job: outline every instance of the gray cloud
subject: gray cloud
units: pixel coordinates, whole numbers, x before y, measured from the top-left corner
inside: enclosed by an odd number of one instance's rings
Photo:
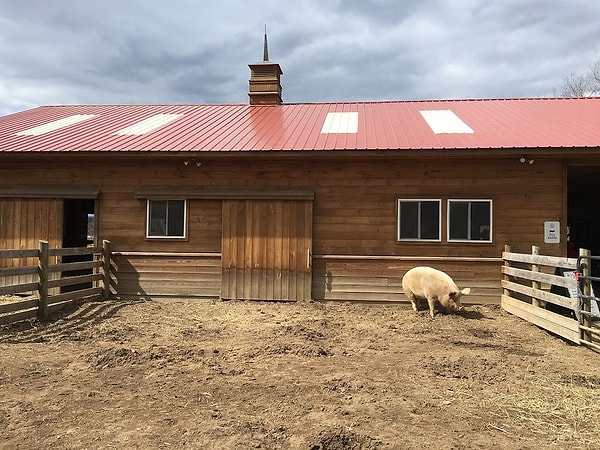
[[[284,102],[545,96],[550,95],[568,73],[585,71],[591,62],[600,59],[600,4],[586,0],[505,0],[499,3],[475,0],[400,2],[395,0],[279,1],[274,0],[202,2],[191,0],[77,0],[25,0],[18,2],[0,2],[0,61],[0,115],[44,104],[85,103],[243,103],[247,102],[248,64],[261,59],[263,24],[268,25],[270,59],[282,64]]]

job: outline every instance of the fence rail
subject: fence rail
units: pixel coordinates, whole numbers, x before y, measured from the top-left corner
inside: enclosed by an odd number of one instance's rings
[[[578,258],[567,258],[539,255],[539,247],[532,246],[532,254],[520,254],[511,252],[509,245],[504,247],[502,272],[503,276],[501,306],[507,311],[577,344],[582,344],[600,350],[600,345],[594,341],[600,336],[600,330],[592,323],[590,302],[595,298],[585,292],[591,292],[591,278],[582,267],[581,260],[589,262],[590,256],[585,256],[586,250],[582,250],[582,255]]]
[[[82,247],[49,249],[47,241],[40,241],[38,249],[0,250],[0,296],[11,296],[11,301],[0,304],[0,324],[12,323],[37,317],[40,320],[47,320],[49,314],[71,303],[77,299],[105,299],[109,297],[110,265],[110,241],[103,241],[102,247]],[[90,259],[85,261],[65,261],[69,258],[79,259],[80,258]],[[22,300],[13,301],[15,296],[26,297]]]

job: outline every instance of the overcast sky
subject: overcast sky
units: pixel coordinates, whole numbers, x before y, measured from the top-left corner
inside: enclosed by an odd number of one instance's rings
[[[159,0],[0,0],[0,115],[49,104],[148,103],[247,103],[249,64],[262,60],[264,26],[267,25],[270,60],[281,64],[284,103],[331,101],[528,97],[551,96],[568,74],[586,72],[591,63],[600,59],[600,1],[592,0]]]

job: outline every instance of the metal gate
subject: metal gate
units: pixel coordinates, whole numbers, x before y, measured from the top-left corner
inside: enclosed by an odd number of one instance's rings
[[[580,334],[580,343],[600,351],[600,327],[595,325],[595,321],[599,319],[598,314],[598,309],[600,306],[600,299],[594,295],[594,291],[592,287],[592,282],[600,282],[600,277],[595,277],[591,275],[591,269],[592,261],[600,261],[600,256],[593,256],[589,254],[582,254],[577,259],[577,266],[576,277],[579,283],[579,297],[578,318]]]

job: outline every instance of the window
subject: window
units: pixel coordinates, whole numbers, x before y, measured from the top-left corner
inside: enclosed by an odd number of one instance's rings
[[[147,238],[186,238],[186,204],[185,200],[148,200],[147,205]]]
[[[492,222],[492,200],[448,200],[448,241],[479,242],[491,242]]]
[[[441,200],[435,199],[398,199],[398,240],[407,240],[440,241],[441,231]]]

